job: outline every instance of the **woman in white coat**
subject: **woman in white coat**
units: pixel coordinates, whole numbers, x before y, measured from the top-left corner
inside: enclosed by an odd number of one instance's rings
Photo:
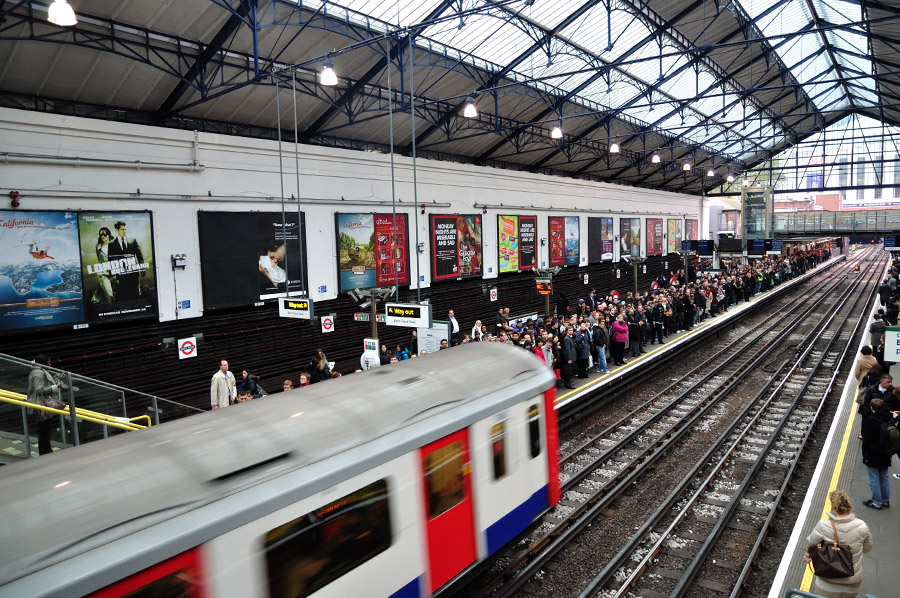
[[[872,549],[872,537],[866,524],[852,513],[853,506],[847,494],[841,490],[835,490],[829,494],[832,510],[826,517],[818,522],[808,537],[808,550],[814,549],[819,542],[834,543],[834,530],[837,529],[838,543],[849,546],[852,554],[853,576],[827,579],[816,576],[814,592],[826,598],[853,598],[857,596],[862,582],[862,554]],[[809,562],[810,558],[807,553],[804,557],[804,562]]]

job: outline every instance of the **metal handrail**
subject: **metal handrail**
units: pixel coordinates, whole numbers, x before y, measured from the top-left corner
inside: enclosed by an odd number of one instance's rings
[[[86,421],[129,431],[144,429],[150,426],[137,424],[130,420],[126,423],[117,418],[105,414],[101,414],[80,408],[75,408],[76,416],[80,419]],[[23,408],[35,409],[62,415],[65,416],[70,415],[69,409],[58,409],[37,404],[27,401],[25,395],[8,391],[0,390],[0,401],[19,406]],[[132,419],[147,418],[149,423],[149,416],[143,415]]]

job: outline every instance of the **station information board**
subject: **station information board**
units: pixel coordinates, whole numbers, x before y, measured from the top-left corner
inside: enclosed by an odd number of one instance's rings
[[[552,283],[550,278],[536,278],[536,287],[539,294],[544,295],[550,295],[552,292]]]
[[[900,247],[897,246],[897,239],[896,235],[886,235],[883,237],[884,245],[884,249],[891,251],[900,251]]]

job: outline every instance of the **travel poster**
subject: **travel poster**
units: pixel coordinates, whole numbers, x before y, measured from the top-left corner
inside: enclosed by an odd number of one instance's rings
[[[84,318],[83,294],[79,253],[77,212],[55,211],[14,211],[0,210],[0,329],[7,330],[83,322]]]
[[[641,218],[620,218],[620,237],[621,257],[629,256],[638,258],[641,254]]]
[[[588,217],[587,235],[588,255],[588,263],[596,263],[603,260],[602,253],[602,238],[603,218],[593,217]]]
[[[198,212],[198,224],[203,292],[205,307],[211,309],[247,305],[284,296],[288,292],[299,295],[305,288],[306,273],[305,218],[296,212],[202,212]]]
[[[536,216],[514,216],[498,215],[498,241],[499,273],[513,272],[523,269],[529,269],[536,266],[536,228],[537,220]]]
[[[676,253],[681,246],[682,236],[682,221],[679,219],[667,219],[667,253],[670,254]]]
[[[432,250],[432,279],[437,280],[476,276],[480,276],[482,272],[482,236],[480,215],[459,215],[431,214],[430,219]]]
[[[698,231],[699,229],[698,224],[698,220],[694,219],[686,219],[685,222],[685,230],[686,228],[685,237],[686,240],[699,240]]]
[[[663,220],[655,218],[646,218],[647,228],[647,244],[646,253],[648,256],[653,255],[661,255],[663,250]]]
[[[395,227],[393,214],[338,213],[336,217],[336,231],[339,279],[339,292],[344,292],[358,288],[369,288],[409,283],[408,238],[407,219],[406,214],[397,214]]]
[[[113,321],[158,315],[158,307],[153,244],[152,216],[147,212],[79,212],[78,217],[84,298],[86,318],[89,322]]]

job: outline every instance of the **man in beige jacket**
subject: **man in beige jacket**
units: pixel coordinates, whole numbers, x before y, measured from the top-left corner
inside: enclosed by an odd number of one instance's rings
[[[232,373],[228,369],[228,362],[224,359],[220,361],[220,368],[213,376],[211,382],[211,403],[212,409],[216,409],[227,406],[235,401],[237,396],[235,379]]]
[[[868,345],[862,347],[860,352],[861,354],[857,361],[854,374],[858,384],[861,382],[863,377],[868,373],[872,366],[878,363],[873,354],[872,348]]]

